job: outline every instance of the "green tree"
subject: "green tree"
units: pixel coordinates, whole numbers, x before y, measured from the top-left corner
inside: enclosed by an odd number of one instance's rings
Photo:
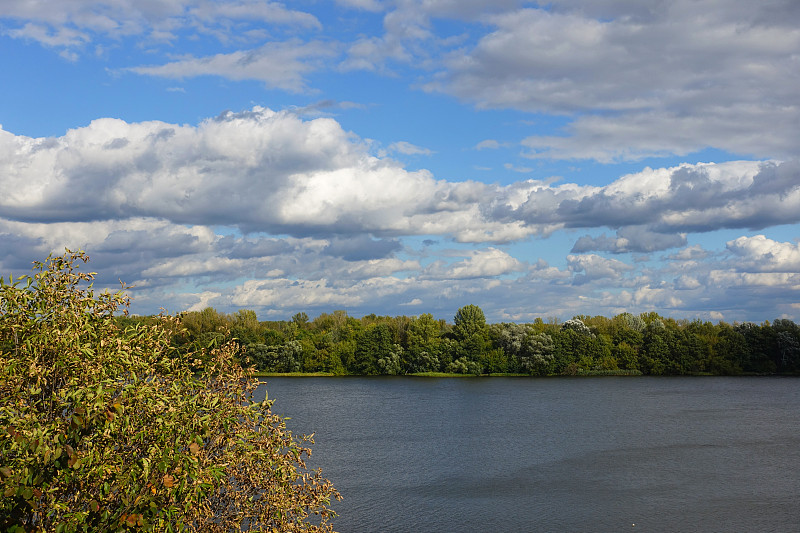
[[[508,323],[498,324],[499,332],[496,343],[509,355],[516,359],[518,368],[524,372],[532,374],[540,374],[546,372],[546,369],[553,358],[554,345],[551,337],[545,333],[537,333],[533,326]]]
[[[719,328],[718,341],[713,347],[705,366],[706,371],[716,374],[739,374],[742,370],[742,364],[746,362],[749,358],[749,351],[745,337],[728,324],[720,323]]]
[[[305,312],[299,312],[292,316],[292,321],[299,329],[303,329],[307,326],[309,318]]]
[[[246,345],[252,343],[257,343],[263,340],[262,328],[259,323],[255,311],[251,310],[240,310],[229,316],[231,336],[237,339],[240,345]]]
[[[123,292],[94,294],[91,283],[94,274],[79,272],[79,263],[89,260],[83,252],[70,253],[35,263],[34,274],[0,283],[0,530],[13,532],[140,531],[331,531],[329,502],[338,494],[320,472],[305,469],[306,438],[292,436],[282,419],[270,411],[271,402],[254,403],[251,396],[257,385],[234,360],[235,346],[228,344],[209,352],[203,374],[195,374],[185,354],[171,347],[169,330],[159,323],[119,328],[113,314],[128,303]],[[177,319],[162,316],[161,322],[172,325]]]
[[[639,359],[642,366],[640,369],[643,373],[655,375],[674,374],[675,372],[670,354],[670,333],[665,327],[659,317],[648,324],[645,331],[643,341],[643,356]]]
[[[407,329],[407,343],[408,349],[406,353],[409,372],[429,372],[439,370],[439,360],[441,340],[439,323],[428,313],[412,319]]]
[[[354,364],[356,372],[363,375],[373,375],[380,374],[385,369],[393,369],[393,365],[386,362],[387,357],[390,361],[396,350],[392,341],[393,339],[391,331],[386,323],[377,323],[369,326],[357,336],[355,355],[355,362]],[[383,358],[386,361],[380,367],[378,361]]]
[[[481,308],[475,305],[467,305],[457,310],[454,320],[453,334],[457,340],[462,341],[466,340],[476,334],[483,335],[486,325],[486,321],[484,313]]]
[[[778,366],[771,354],[777,350],[777,340],[775,332],[768,323],[758,325],[751,322],[746,322],[736,326],[734,329],[743,336],[747,345],[747,356],[742,360],[741,364],[743,371],[761,373],[772,373],[777,371]]]

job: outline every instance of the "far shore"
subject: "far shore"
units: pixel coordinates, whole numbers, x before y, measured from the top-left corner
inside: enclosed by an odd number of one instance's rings
[[[397,375],[399,377],[415,377],[448,378],[491,377],[532,377],[536,378],[549,377],[597,377],[608,376],[619,377],[640,376],[644,374],[637,371],[623,370],[613,371],[605,370],[579,374],[572,376],[557,375],[547,376],[542,376],[520,373],[500,373],[482,374],[478,375],[474,374],[436,372],[426,372]],[[368,375],[352,374],[337,374],[325,372],[263,372],[260,371],[249,374],[256,378],[279,377],[387,377],[387,375],[372,376]]]

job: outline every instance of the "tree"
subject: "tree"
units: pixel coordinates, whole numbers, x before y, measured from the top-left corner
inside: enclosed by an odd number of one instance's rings
[[[253,343],[257,343],[261,341],[263,337],[262,332],[263,328],[259,324],[255,311],[249,310],[239,310],[230,316],[231,323],[231,333],[232,337],[237,339],[240,345],[245,345]]]
[[[486,324],[485,314],[480,307],[475,305],[468,305],[458,309],[454,319],[454,325],[453,332],[457,340],[462,341],[469,338],[475,334],[483,335]]]
[[[407,355],[409,372],[427,372],[439,370],[439,355],[441,342],[439,325],[430,313],[412,319],[407,331],[407,342],[408,348]]]
[[[544,333],[531,333],[525,337],[519,356],[522,369],[531,374],[543,374],[553,358],[554,345],[550,336]]]
[[[355,352],[355,369],[362,375],[374,375],[395,370],[394,355],[397,355],[397,370],[399,374],[399,354],[392,341],[392,335],[388,326],[382,322],[368,326],[358,337]],[[383,359],[384,363],[379,365],[378,361]]]
[[[532,326],[509,323],[504,323],[497,326],[498,331],[497,342],[508,355],[516,358],[520,369],[531,374],[543,373],[553,358],[554,345],[550,336],[545,333],[537,333]]]
[[[329,502],[339,494],[319,472],[305,469],[306,437],[295,437],[286,428],[284,420],[271,412],[269,401],[254,403],[251,395],[257,385],[234,360],[235,346],[228,344],[209,351],[203,374],[195,374],[188,356],[171,346],[167,327],[178,319],[166,317],[151,325],[136,324],[124,330],[118,327],[113,313],[129,304],[124,292],[94,294],[91,284],[94,274],[79,272],[79,264],[89,259],[83,252],[70,252],[34,264],[35,275],[0,281],[0,528],[4,531],[203,531],[214,532],[248,530],[331,531]]]
[[[299,312],[292,316],[292,322],[297,325],[297,327],[301,329],[305,328],[308,323],[309,317],[305,312]]]

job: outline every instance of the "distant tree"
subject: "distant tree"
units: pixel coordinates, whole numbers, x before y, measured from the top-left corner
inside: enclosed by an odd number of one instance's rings
[[[424,314],[411,320],[407,330],[407,344],[408,348],[406,352],[407,363],[409,372],[429,372],[439,370],[439,359],[441,342],[440,333],[440,325],[431,314]]]
[[[453,333],[458,341],[462,341],[469,338],[475,334],[483,335],[486,325],[486,320],[485,315],[481,308],[475,305],[468,305],[458,309],[454,319]]]
[[[308,323],[309,319],[308,315],[304,312],[299,312],[292,316],[292,322],[297,325],[297,327],[301,329],[305,328]]]
[[[563,323],[561,327],[562,330],[571,330],[581,335],[591,336],[592,335],[591,331],[584,323],[580,318],[576,317],[577,318],[570,319]]]
[[[537,333],[533,326],[509,323],[499,325],[500,331],[497,341],[501,348],[508,354],[516,358],[520,370],[527,373],[536,374],[544,373],[553,358],[554,345],[551,337],[544,333]]]
[[[616,316],[615,319],[618,319],[626,328],[634,331],[641,332],[645,329],[646,325],[645,321],[639,316],[633,315],[630,313],[626,312]]]
[[[257,343],[246,345],[244,354],[246,357],[246,361],[250,361],[256,369],[262,371],[287,373],[300,371],[303,359],[303,348],[301,342],[295,340],[291,340],[282,344],[272,345],[268,345]]]
[[[482,372],[482,368],[477,362],[468,360],[466,357],[460,357],[449,364],[447,368],[447,372],[454,373],[467,374],[480,375]]]
[[[230,330],[231,336],[236,339],[240,345],[245,345],[260,342],[263,338],[262,331],[263,329],[259,323],[255,311],[249,310],[240,310],[229,316]]]
[[[403,353],[403,348],[398,344],[393,344],[390,352],[377,359],[377,366],[379,374],[388,375],[397,375],[402,373],[401,366],[401,360]]]
[[[775,332],[768,323],[760,325],[750,322],[746,322],[736,326],[734,329],[743,336],[747,345],[747,357],[741,361],[742,370],[746,372],[765,373],[772,373],[777,371],[778,366],[773,355],[777,349],[777,336]]]
[[[356,339],[355,360],[354,364],[356,372],[363,375],[371,375],[380,374],[385,369],[394,369],[393,365],[386,361],[387,357],[391,360],[396,351],[394,346],[391,332],[388,326],[383,323],[377,323],[368,327],[359,334]],[[384,362],[380,367],[378,361],[384,358]]]

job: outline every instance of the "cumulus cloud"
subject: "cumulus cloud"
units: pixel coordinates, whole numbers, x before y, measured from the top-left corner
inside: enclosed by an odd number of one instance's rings
[[[583,239],[576,250],[601,249],[608,251],[623,250],[632,242],[640,241],[635,251],[648,251],[642,241],[653,237],[653,232],[662,234],[653,245],[653,250],[680,245],[684,239],[679,234],[687,232],[708,231],[724,228],[761,228],[776,224],[796,223],[800,218],[800,161],[791,160],[786,162],[765,162],[743,161],[714,164],[684,164],[673,168],[647,169],[639,173],[626,175],[606,186],[598,187],[565,184],[554,187],[537,182],[523,182],[507,187],[492,205],[491,212],[496,219],[524,221],[544,232],[548,225],[559,227],[626,227],[617,239]]]
[[[521,270],[523,264],[503,250],[490,247],[488,249],[473,251],[467,259],[450,264],[439,262],[426,269],[426,275],[437,279],[461,279],[495,277]]]
[[[479,183],[437,181],[427,170],[409,171],[392,159],[371,156],[368,146],[328,117],[305,120],[295,114],[257,107],[241,113],[228,112],[194,126],[157,122],[128,123],[117,119],[100,119],[57,138],[31,138],[0,130],[0,169],[5,193],[0,200],[0,217],[27,222],[82,222],[148,217],[184,224],[236,226],[243,231],[301,236],[372,234],[379,238],[403,235],[448,235],[460,242],[509,242],[568,228],[615,228],[617,237],[581,237],[572,251],[647,252],[685,245],[686,233],[727,228],[761,228],[800,221],[800,161],[772,162],[742,161],[717,164],[704,163],[657,169],[626,175],[603,187],[527,180],[504,186]]]
[[[700,288],[702,285],[699,280],[691,276],[686,275],[682,275],[675,279],[674,284],[675,288],[679,290],[692,290]]]
[[[60,138],[35,139],[0,131],[0,166],[5,194],[0,200],[0,217],[39,222],[100,220],[144,216],[163,218],[177,223],[234,225],[244,230],[294,234],[374,232],[414,234],[463,233],[475,238],[486,230],[503,233],[502,224],[484,226],[475,200],[483,195],[484,184],[452,184],[435,181],[428,171],[407,172],[395,161],[370,156],[365,145],[344,131],[336,121],[326,118],[304,121],[292,113],[257,108],[243,113],[227,113],[194,127],[153,121],[131,124],[115,119],[99,119]]]
[[[201,311],[206,308],[209,307],[213,300],[217,299],[223,295],[219,292],[205,291],[196,295],[195,296],[199,299],[196,303],[185,310],[189,312],[196,311]]]
[[[618,278],[624,273],[633,270],[633,267],[620,261],[613,259],[604,258],[595,254],[588,254],[584,255],[568,255],[567,260],[570,271],[576,273],[573,280],[576,285],[582,285],[594,280],[605,278]]]
[[[226,113],[193,126],[156,122],[131,123],[102,118],[57,138],[31,138],[0,130],[0,260],[2,271],[26,269],[31,259],[61,252],[65,246],[88,249],[101,285],[113,287],[119,279],[135,284],[135,309],[152,313],[165,303],[185,309],[209,304],[225,309],[241,306],[277,314],[320,309],[397,309],[398,303],[419,301],[447,315],[468,302],[479,301],[490,316],[572,316],[587,311],[610,314],[624,311],[671,310],[691,316],[693,309],[710,307],[732,319],[776,311],[791,314],[800,285],[798,245],[747,234],[730,241],[724,254],[686,243],[692,232],[797,222],[798,212],[797,162],[736,162],[649,169],[626,175],[603,187],[527,179],[507,186],[437,180],[427,171],[409,172],[393,159],[371,155],[370,147],[330,118],[305,119],[295,113],[256,108],[240,113]],[[522,260],[518,248],[501,249],[480,244],[520,241],[570,228],[613,228],[617,234],[580,237],[564,261]],[[601,255],[662,250],[680,247],[656,267],[650,262],[631,264]],[[748,294],[751,309],[741,307],[741,294]]]
[[[777,242],[762,235],[757,235],[752,237],[743,236],[728,242],[727,247],[738,259],[737,263],[738,269],[751,272],[780,272],[795,273],[800,272],[800,243]]]

